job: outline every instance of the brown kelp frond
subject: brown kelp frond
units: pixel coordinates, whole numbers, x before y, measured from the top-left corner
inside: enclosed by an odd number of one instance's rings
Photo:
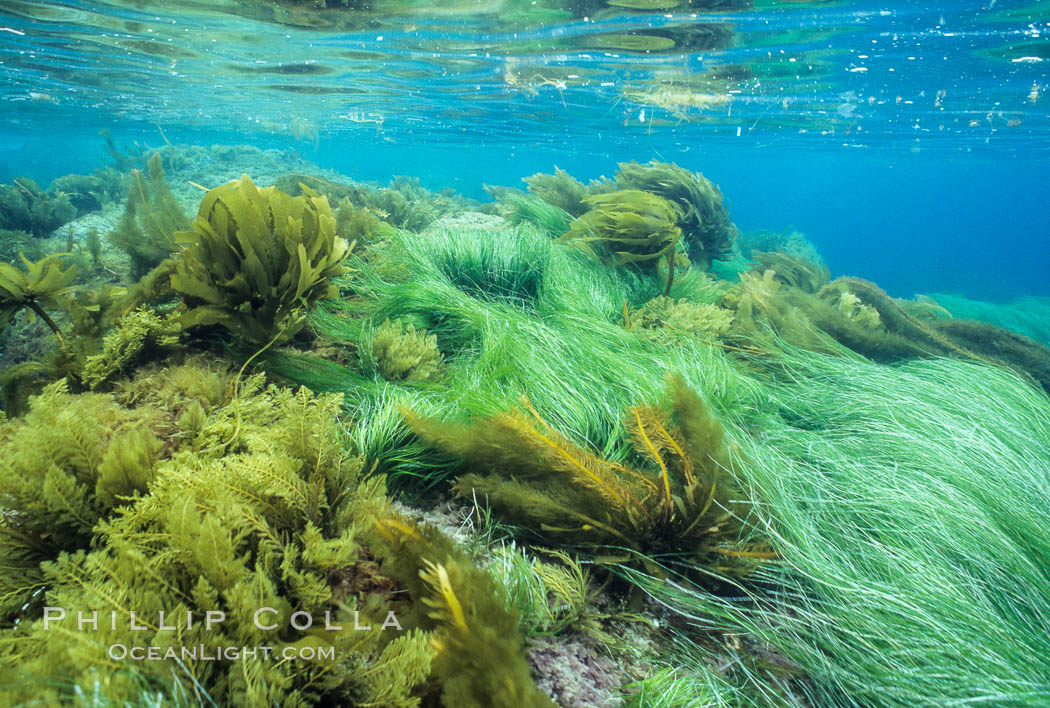
[[[675,246],[681,238],[681,230],[675,225],[678,215],[676,207],[666,199],[650,193],[637,190],[623,190],[615,192],[595,195],[584,199],[590,209],[575,221],[568,232],[557,242],[572,244],[603,262],[614,265],[633,263],[654,269],[659,260],[673,255]]]
[[[693,173],[673,163],[663,163],[655,161],[645,164],[633,162],[621,163],[615,181],[617,189],[640,190],[658,195],[672,202],[680,213],[679,225],[683,231],[686,251],[692,262],[707,270],[712,260],[723,260],[730,256],[736,235],[736,229],[731,222],[720,189],[699,173]]]
[[[684,255],[676,253],[676,247],[682,236],[682,230],[675,225],[679,215],[678,209],[669,201],[651,193],[635,190],[623,190],[593,195],[583,200],[591,209],[573,222],[568,232],[556,242],[574,245],[603,263],[620,266],[631,264],[654,273],[662,260],[668,268],[665,296],[673,284],[675,267],[680,259],[685,266],[689,263]]]
[[[422,419],[406,411],[409,425],[423,440],[463,459],[472,471],[458,478],[455,488],[460,495],[486,495],[495,514],[532,529],[547,541],[589,549],[593,554],[608,546],[641,556],[683,552],[690,560],[724,572],[746,573],[753,566],[754,556],[769,557],[762,550],[743,545],[741,538],[749,505],[737,490],[721,426],[681,377],[673,377],[669,385],[670,407],[639,405],[628,410],[623,423],[642,465],[634,467],[609,461],[577,446],[548,425],[526,400],[520,410],[487,417],[465,424]]]
[[[830,282],[830,271],[826,265],[814,263],[803,258],[780,252],[756,251],[752,252],[750,260],[755,261],[757,265],[753,270],[763,274],[767,270],[774,270],[776,280],[788,285],[795,287],[809,293],[815,293]]]
[[[170,276],[171,289],[182,296],[188,309],[181,318],[185,326],[220,325],[252,344],[287,341],[303,327],[306,310],[318,300],[335,296],[338,292],[331,279],[348,271],[343,264],[353,246],[336,236],[336,222],[326,199],[303,187],[304,196],[292,197],[272,187],[258,189],[245,174],[241,180],[210,190],[203,199],[192,231],[177,233],[177,240],[188,247],[177,255],[175,270]]]

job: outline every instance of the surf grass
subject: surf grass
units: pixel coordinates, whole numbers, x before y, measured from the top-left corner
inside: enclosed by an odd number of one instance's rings
[[[832,356],[794,350],[784,345],[775,366],[736,367],[724,352],[698,341],[674,348],[654,348],[623,327],[622,311],[659,294],[660,285],[626,269],[607,269],[553,245],[542,234],[521,230],[511,239],[491,232],[404,239],[361,270],[355,300],[333,304],[315,320],[315,327],[334,340],[354,343],[369,323],[401,317],[436,334],[446,362],[445,377],[432,384],[386,382],[334,364],[275,358],[270,362],[279,372],[345,393],[351,417],[359,420],[358,447],[385,471],[392,470],[421,485],[453,473],[454,464],[418,447],[400,421],[396,405],[407,405],[427,415],[470,416],[504,410],[525,394],[554,427],[613,458],[626,453],[620,416],[634,402],[659,397],[666,371],[680,371],[725,420],[743,471],[742,485],[759,503],[761,525],[781,555],[733,598],[704,593],[682,581],[674,559],[662,559],[671,579],[658,579],[627,568],[619,572],[687,619],[695,632],[742,632],[772,647],[806,677],[793,688],[817,705],[1032,705],[1050,702],[1050,450],[1050,404],[1046,396],[1007,371],[955,361],[927,360],[896,366],[878,365],[846,352]],[[778,670],[737,657],[743,703],[766,705],[798,702]],[[712,295],[710,281],[693,279],[682,286],[694,299]]]
[[[1006,304],[998,304],[967,299],[958,295],[936,294],[931,297],[951,313],[953,317],[985,321],[1008,329],[1050,346],[1050,297],[1025,297]]]
[[[1050,699],[1050,569],[1050,399],[1007,371],[950,360],[926,360],[889,368],[860,359],[790,352],[784,361],[796,380],[771,386],[769,409],[758,436],[738,435],[749,482],[765,511],[767,530],[783,560],[762,570],[757,580],[772,590],[749,605],[714,599],[690,589],[634,578],[663,602],[690,615],[699,627],[736,627],[772,645],[807,674],[804,691],[816,705],[1045,705]]]
[[[592,262],[572,250],[552,244],[546,236],[528,227],[496,233],[485,231],[440,232],[424,237],[403,234],[374,264],[357,263],[360,273],[354,285],[359,297],[327,304],[312,317],[314,329],[330,339],[360,347],[375,323],[399,318],[435,335],[445,359],[443,376],[433,383],[389,382],[331,362],[284,355],[270,357],[270,370],[318,390],[343,392],[350,417],[358,422],[355,438],[359,448],[397,483],[428,484],[447,476],[452,467],[420,449],[402,423],[397,406],[407,406],[423,414],[443,417],[489,415],[510,409],[525,395],[551,425],[615,459],[624,456],[630,447],[618,432],[623,414],[632,405],[662,396],[668,372],[685,372],[688,383],[727,406],[748,393],[737,389],[741,380],[723,353],[698,340],[675,348],[659,348],[626,329],[622,312],[660,294],[663,283],[628,269],[611,269]],[[721,287],[700,275],[682,278],[678,296],[713,299]],[[534,278],[538,262],[544,265],[540,282]]]

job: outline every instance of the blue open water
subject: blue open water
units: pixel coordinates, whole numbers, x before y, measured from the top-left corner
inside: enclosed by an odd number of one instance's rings
[[[941,3],[645,0],[329,0],[325,2],[194,1],[0,2],[0,183],[25,175],[42,183],[69,172],[90,172],[108,160],[99,131],[108,129],[119,143],[239,143],[296,150],[308,159],[356,178],[385,181],[395,174],[415,175],[429,188],[448,187],[484,199],[483,183],[522,186],[520,178],[558,166],[582,179],[614,174],[617,161],[660,159],[702,172],[721,186],[740,229],[799,230],[815,243],[835,275],[854,274],[875,281],[893,295],[947,291],[996,302],[1025,294],[1050,295],[1050,2],[1013,0]]]

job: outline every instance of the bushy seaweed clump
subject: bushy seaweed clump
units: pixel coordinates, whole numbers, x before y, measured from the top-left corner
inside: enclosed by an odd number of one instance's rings
[[[92,174],[70,174],[55,179],[49,189],[66,195],[76,209],[78,216],[101,208],[116,201],[125,191],[126,177],[112,167],[97,168]]]
[[[663,344],[677,343],[684,339],[698,336],[712,340],[725,336],[729,331],[734,316],[731,310],[708,303],[698,303],[661,296],[646,303],[639,309],[629,313],[627,324],[628,328],[637,331],[648,339]]]
[[[530,194],[564,211],[573,217],[578,217],[588,210],[587,198],[596,194],[614,191],[615,187],[607,180],[591,181],[587,186],[556,166],[553,174],[538,173],[524,179]]]
[[[191,231],[177,234],[177,241],[188,246],[177,256],[170,282],[172,291],[182,296],[187,308],[181,319],[185,326],[220,325],[243,340],[258,345],[289,340],[304,326],[307,309],[320,299],[335,297],[339,291],[330,280],[349,271],[343,264],[352,246],[335,234],[335,221],[327,200],[304,187],[304,196],[292,197],[273,187],[258,189],[246,175],[239,181],[209,190],[202,201]]]
[[[415,232],[422,231],[437,219],[447,214],[469,210],[485,211],[488,207],[458,194],[450,188],[434,192],[422,186],[418,178],[398,176],[385,187],[366,183],[339,184],[322,178],[298,174],[282,176],[274,183],[277,188],[293,196],[302,194],[302,187],[306,186],[318,193],[326,196],[332,204],[346,204],[365,210],[387,224],[397,228]]]
[[[779,252],[787,255],[820,266],[824,266],[824,261],[817,248],[803,233],[794,230],[787,232],[775,232],[763,230],[738,233],[735,243],[744,257],[750,257],[755,251],[764,252]]]
[[[516,625],[488,577],[442,534],[401,520],[388,508],[381,477],[363,478],[361,459],[347,457],[334,415],[341,399],[263,387],[261,375],[237,384],[223,369],[190,362],[178,367],[145,369],[133,380],[118,383],[113,394],[69,394],[63,382],[50,386],[22,419],[0,425],[0,492],[7,512],[0,521],[0,607],[7,628],[0,635],[4,702],[71,700],[79,692],[118,702],[138,700],[144,690],[174,701],[179,695],[221,705],[313,705],[333,702],[397,707],[440,704],[447,706],[549,706],[532,682]],[[112,646],[153,647],[164,660],[126,664],[111,659]],[[75,610],[98,611],[97,630],[79,628]],[[226,647],[270,647],[275,655],[230,654]],[[65,616],[43,615],[43,606],[69,609]]]
[[[442,355],[437,346],[436,336],[417,331],[411,323],[406,324],[399,320],[386,320],[372,334],[370,345],[371,359],[384,378],[391,380],[424,381],[434,378],[438,375],[442,362]]]
[[[787,285],[798,288],[809,293],[817,293],[830,282],[830,272],[826,265],[814,263],[799,257],[780,252],[766,252],[753,250],[750,259],[756,263],[754,270],[760,273],[770,270],[774,271],[775,279]]]
[[[17,262],[21,254],[33,261],[45,255],[44,242],[21,230],[0,229],[0,262],[11,263]]]
[[[956,295],[936,294],[926,299],[929,303],[954,317],[984,321],[1008,329],[1037,341],[1050,347],[1050,297],[1025,297],[1006,304],[996,304],[972,300]]]
[[[38,238],[45,237],[59,227],[75,218],[77,212],[68,195],[53,186],[46,191],[30,178],[22,177],[13,180],[11,184],[0,185],[0,229],[26,232]]]
[[[107,239],[129,255],[131,263],[131,275],[133,280],[138,280],[160,264],[176,250],[175,233],[189,227],[189,220],[176,201],[167,182],[159,153],[154,153],[148,160],[148,178],[139,170],[132,170],[125,210],[116,230],[107,234]]]
[[[183,329],[174,315],[164,317],[146,308],[139,308],[119,319],[114,329],[104,337],[100,351],[87,357],[80,375],[82,383],[92,389],[96,389],[117,376],[131,369],[136,365],[163,358],[178,346]]]

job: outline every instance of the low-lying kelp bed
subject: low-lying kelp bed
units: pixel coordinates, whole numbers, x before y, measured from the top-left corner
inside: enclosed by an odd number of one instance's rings
[[[583,185],[562,172],[528,179],[531,193],[501,192],[503,218],[470,225],[448,217],[411,232],[362,189],[304,178],[295,197],[244,182],[210,191],[193,226],[178,237],[190,246],[151,263],[141,282],[120,291],[73,283],[60,256],[0,276],[9,318],[28,308],[59,310],[49,325],[65,334],[44,359],[7,371],[0,471],[4,684],[13,702],[76,700],[83,704],[544,705],[552,698],[566,705],[1038,705],[1050,700],[1050,405],[1046,348],[988,324],[951,321],[927,302],[897,301],[857,278],[830,281],[826,268],[786,251],[738,254],[717,187],[679,167],[631,164],[615,179]],[[269,642],[280,648],[339,651],[319,662],[267,661],[254,657],[122,663],[111,646],[253,646]],[[463,535],[432,512],[398,513],[383,486],[420,509],[451,496],[475,529]],[[403,182],[382,195],[411,213],[458,210]],[[80,632],[75,611],[99,611],[101,631]],[[635,239],[655,213],[666,240]],[[262,631],[252,612],[269,607],[278,629]],[[66,624],[45,622],[45,608],[68,608]],[[140,634],[108,616],[147,618]],[[158,614],[199,619],[169,627]],[[208,633],[207,612],[230,618]],[[299,627],[296,612],[326,620]],[[379,629],[393,614],[401,631]]]

